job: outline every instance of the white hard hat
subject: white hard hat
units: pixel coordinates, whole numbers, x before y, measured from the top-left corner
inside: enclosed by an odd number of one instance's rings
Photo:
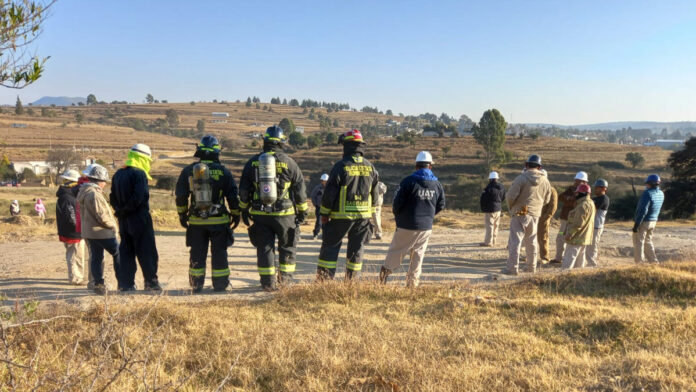
[[[329,177],[329,175],[325,173],[321,175],[320,180],[321,181],[328,181]]]
[[[491,171],[493,172],[490,172],[489,176],[489,180],[494,179],[499,179],[499,174],[495,171]]]
[[[432,155],[427,151],[422,151],[420,152],[419,152],[416,158],[416,162],[419,163],[417,162],[433,163]]]
[[[580,180],[585,182],[589,182],[588,175],[586,172],[582,171],[581,171],[577,173],[575,177],[575,180]]]
[[[91,164],[89,165],[80,173],[84,176],[88,176],[91,170],[94,165],[95,164]]]
[[[130,150],[136,152],[146,155],[146,156],[151,158],[152,154],[150,147],[145,144],[139,143],[133,146]]]
[[[59,178],[72,182],[76,182],[79,180],[80,174],[75,170],[70,169],[72,170],[67,170],[60,175]]]
[[[107,182],[110,180],[109,175],[107,169],[102,166],[98,164],[93,164],[90,170],[90,171],[87,175],[88,178],[99,181],[103,181]]]

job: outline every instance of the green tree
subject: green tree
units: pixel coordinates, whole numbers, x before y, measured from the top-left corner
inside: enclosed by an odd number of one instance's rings
[[[673,152],[668,159],[668,165],[672,170],[672,175],[665,187],[665,209],[669,211],[673,218],[691,218],[696,212],[696,137],[692,137],[685,142],[685,146],[681,149]]]
[[[505,141],[505,132],[507,124],[501,113],[496,109],[490,109],[485,112],[477,125],[472,128],[473,136],[477,143],[483,147],[484,151],[484,158],[486,162],[487,170],[491,168],[495,160],[505,152],[503,148]]]
[[[251,97],[248,97],[246,101],[246,102],[245,106],[247,107],[251,107],[252,103],[252,101]]]
[[[291,119],[287,118],[283,118],[279,123],[278,126],[284,130],[287,136],[295,132],[296,128],[294,123]]]
[[[83,114],[83,113],[78,112],[75,116],[75,119],[78,124],[82,124],[83,123],[85,118]]]
[[[196,128],[199,133],[205,133],[205,121],[204,119],[200,119],[197,121]]]
[[[325,142],[328,144],[336,144],[338,140],[338,136],[334,133],[328,132],[325,137]]]
[[[195,106],[195,101],[190,101],[190,106]]]
[[[24,109],[21,101],[18,95],[17,98],[15,108],[15,114],[20,115],[21,115],[24,113]]]
[[[11,180],[16,178],[16,174],[11,164],[11,162],[7,154],[3,154],[2,158],[0,161],[0,179],[5,180]]]
[[[43,1],[19,0],[10,0],[0,3],[0,58],[4,59],[0,63],[0,85],[13,88],[22,88],[33,83],[41,77],[47,58],[41,58],[34,56],[27,59],[28,47],[43,31],[41,27],[47,16],[47,11],[55,1],[51,0]]]
[[[152,104],[154,102],[154,98],[152,94],[148,93],[145,98],[145,100],[148,104]]]
[[[637,152],[628,152],[626,155],[625,159],[634,169],[641,166],[645,163],[645,159],[641,153]]]
[[[178,112],[174,109],[169,109],[165,111],[166,120],[170,127],[177,127],[179,124],[179,117]]]
[[[297,132],[291,132],[288,137],[288,143],[292,146],[297,148],[302,146],[306,143],[306,139],[301,133]]]
[[[255,106],[256,109],[261,109],[260,103],[257,102]]]
[[[299,102],[298,100],[293,98],[294,99],[291,99],[289,104],[291,105],[289,106],[299,106]]]
[[[93,105],[98,103],[98,102],[95,95],[93,94],[89,94],[86,99],[86,104],[89,105]]]
[[[322,142],[322,140],[319,134],[313,134],[307,138],[307,143],[308,147],[313,148],[320,146]]]
[[[384,113],[388,116],[393,116],[393,111],[390,109],[389,109]]]

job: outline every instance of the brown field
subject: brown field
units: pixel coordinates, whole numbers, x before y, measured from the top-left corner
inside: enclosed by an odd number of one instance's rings
[[[224,390],[274,391],[481,391],[485,390],[514,391],[651,391],[696,389],[696,263],[674,263],[661,265],[616,268],[550,276],[542,276],[501,284],[453,284],[431,285],[414,290],[370,284],[304,284],[259,301],[213,300],[192,304],[155,296],[145,302],[120,302],[107,298],[94,302],[86,312],[67,304],[38,309],[30,302],[4,315],[9,318],[0,331],[0,380],[7,390],[167,390],[203,391]]]

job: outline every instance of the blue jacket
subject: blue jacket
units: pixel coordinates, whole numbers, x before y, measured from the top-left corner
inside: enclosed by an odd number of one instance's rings
[[[434,216],[445,208],[445,194],[442,186],[434,175],[430,169],[419,169],[409,176],[403,179],[396,193],[393,204],[393,210],[395,217],[397,227],[410,230],[430,230],[432,227]]]
[[[664,193],[658,188],[651,188],[653,189],[648,189],[643,192],[636,209],[635,221],[635,225],[639,225],[645,221],[657,221],[658,219],[661,208],[664,201]]]

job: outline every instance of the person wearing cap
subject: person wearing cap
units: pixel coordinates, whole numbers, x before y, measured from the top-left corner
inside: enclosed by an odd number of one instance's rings
[[[415,172],[402,180],[396,192],[393,203],[393,211],[396,222],[396,229],[379,276],[380,281],[383,285],[391,273],[400,266],[405,256],[409,254],[410,264],[405,285],[412,288],[418,286],[422,269],[422,263],[432,231],[434,216],[445,208],[445,195],[442,185],[432,171],[433,160],[431,154],[425,150],[417,154]]]
[[[519,271],[519,263],[521,246],[525,244],[527,265],[525,270],[532,273],[536,271],[538,253],[537,234],[538,222],[542,209],[551,199],[551,186],[547,178],[541,171],[541,157],[535,154],[529,156],[525,164],[525,171],[516,177],[508,189],[506,198],[511,216],[508,246],[509,253],[506,267],[500,272],[509,275],[517,275]]]
[[[558,198],[558,194],[555,188],[551,185],[551,197],[548,203],[545,204],[542,209],[537,228],[537,240],[539,248],[539,256],[541,263],[545,265],[549,263],[549,231],[551,220],[557,209]],[[546,170],[542,169],[541,172],[548,178]]]
[[[74,285],[82,285],[84,282],[84,268],[85,252],[84,241],[82,240],[80,232],[76,228],[78,219],[77,202],[76,195],[73,189],[77,187],[80,175],[76,170],[67,170],[58,177],[63,181],[57,192],[56,215],[57,230],[59,241],[63,243],[66,251],[66,257],[68,276],[68,281]]]
[[[382,208],[384,200],[384,196],[387,191],[387,186],[383,182],[379,181],[376,187],[377,194],[377,198],[372,218],[374,223],[374,238],[377,240],[381,240],[383,231],[382,229],[381,216]]]
[[[569,212],[575,207],[576,201],[576,190],[579,185],[589,183],[587,172],[580,171],[575,176],[573,185],[569,186],[563,193],[558,196],[559,209],[561,209],[560,216],[560,224],[559,231],[556,238],[556,253],[554,259],[549,262],[553,264],[558,264],[562,263],[566,242],[565,239],[565,234]]]
[[[633,228],[634,260],[637,264],[647,261],[654,263],[658,262],[652,238],[664,200],[664,194],[659,188],[661,180],[658,174],[652,174],[647,177],[645,182],[646,188],[642,194],[636,209]]]
[[[212,284],[214,292],[224,292],[229,285],[229,276],[228,247],[234,244],[233,232],[240,223],[239,194],[237,185],[232,174],[220,161],[221,147],[217,138],[212,135],[204,135],[197,146],[194,156],[200,160],[183,167],[175,187],[175,199],[180,225],[186,229],[186,246],[190,247],[189,270],[189,283],[193,293],[201,293],[205,282],[207,256],[210,247]]]
[[[593,202],[590,197],[591,190],[589,185],[583,183],[576,188],[575,197],[576,201],[575,206],[569,213],[566,227],[564,237],[566,244],[562,264],[562,270],[568,270],[575,268],[583,268],[585,264],[586,247],[592,244],[596,210]]]
[[[373,164],[364,157],[365,143],[359,130],[354,129],[343,134],[339,137],[338,143],[343,145],[343,158],[335,163],[330,173],[321,203],[320,213],[324,230],[317,268],[317,280],[333,279],[343,238],[348,235],[346,258],[346,279],[353,279],[362,269],[363,248],[372,235],[370,219],[377,201],[377,186],[379,175]]]
[[[120,262],[119,245],[117,240],[118,232],[118,226],[110,206],[103,193],[103,189],[109,180],[108,171],[102,165],[94,164],[87,175],[89,182],[80,186],[77,198],[80,207],[81,225],[81,235],[88,243],[90,250],[90,266],[94,281],[94,292],[102,296],[107,290],[103,274],[103,262],[105,249],[113,257],[114,269],[119,287],[125,287],[120,273],[121,269]]]
[[[72,188],[73,193],[77,201],[77,196],[82,185],[90,182],[87,176],[91,170],[94,164],[90,164],[79,174],[81,174],[77,182],[77,186]],[[94,278],[91,272],[91,264],[88,260],[85,267],[87,271],[88,278],[87,289],[92,291],[94,288]],[[81,234],[81,219],[79,202],[76,201],[76,232]],[[89,257],[90,253],[89,242],[83,239],[85,250],[85,254]]]
[[[329,178],[329,174],[323,173],[320,178],[320,183],[315,186],[310,194],[310,198],[315,208],[315,218],[316,216],[315,224],[313,232],[313,239],[317,239],[320,235],[322,226],[320,212],[321,202],[326,184]]]
[[[603,179],[598,179],[594,184],[594,190],[593,190],[595,197],[592,198],[595,206],[596,212],[594,224],[594,231],[592,243],[587,249],[586,254],[587,267],[594,267],[598,266],[599,248],[599,243],[604,230],[604,226],[608,209],[610,204],[610,200],[606,193],[608,186],[608,182]]]
[[[505,201],[505,189],[499,182],[499,175],[495,170],[489,173],[489,182],[482,193],[480,199],[481,210],[484,212],[485,237],[483,242],[479,244],[480,246],[493,247],[496,243],[502,208],[502,202]]]
[[[121,238],[120,247],[120,253],[122,272],[123,286],[118,288],[122,291],[132,291],[136,289],[135,278],[137,269],[136,258],[140,266],[144,279],[144,290],[161,291],[158,279],[158,256],[152,219],[149,207],[149,190],[148,181],[153,178],[149,175],[152,159],[152,153],[150,147],[144,144],[137,143],[128,152],[125,166],[117,171],[113,176],[110,197],[110,202],[118,219]]]
[[[272,291],[277,288],[276,282],[285,287],[294,283],[293,275],[296,269],[296,257],[297,247],[300,237],[300,226],[305,220],[309,209],[303,173],[295,161],[283,149],[286,139],[284,131],[280,126],[271,126],[265,132],[262,152],[249,159],[242,172],[240,183],[239,198],[245,224],[249,226],[248,230],[250,241],[257,250],[257,268],[261,286],[264,291]],[[273,188],[261,179],[261,162],[271,160],[275,161],[275,170],[271,169],[273,176],[268,180],[276,183],[276,192],[270,195],[273,201],[263,202],[262,195],[271,193]],[[278,269],[276,269],[276,241],[278,252]],[[251,217],[253,224],[249,221]]]

